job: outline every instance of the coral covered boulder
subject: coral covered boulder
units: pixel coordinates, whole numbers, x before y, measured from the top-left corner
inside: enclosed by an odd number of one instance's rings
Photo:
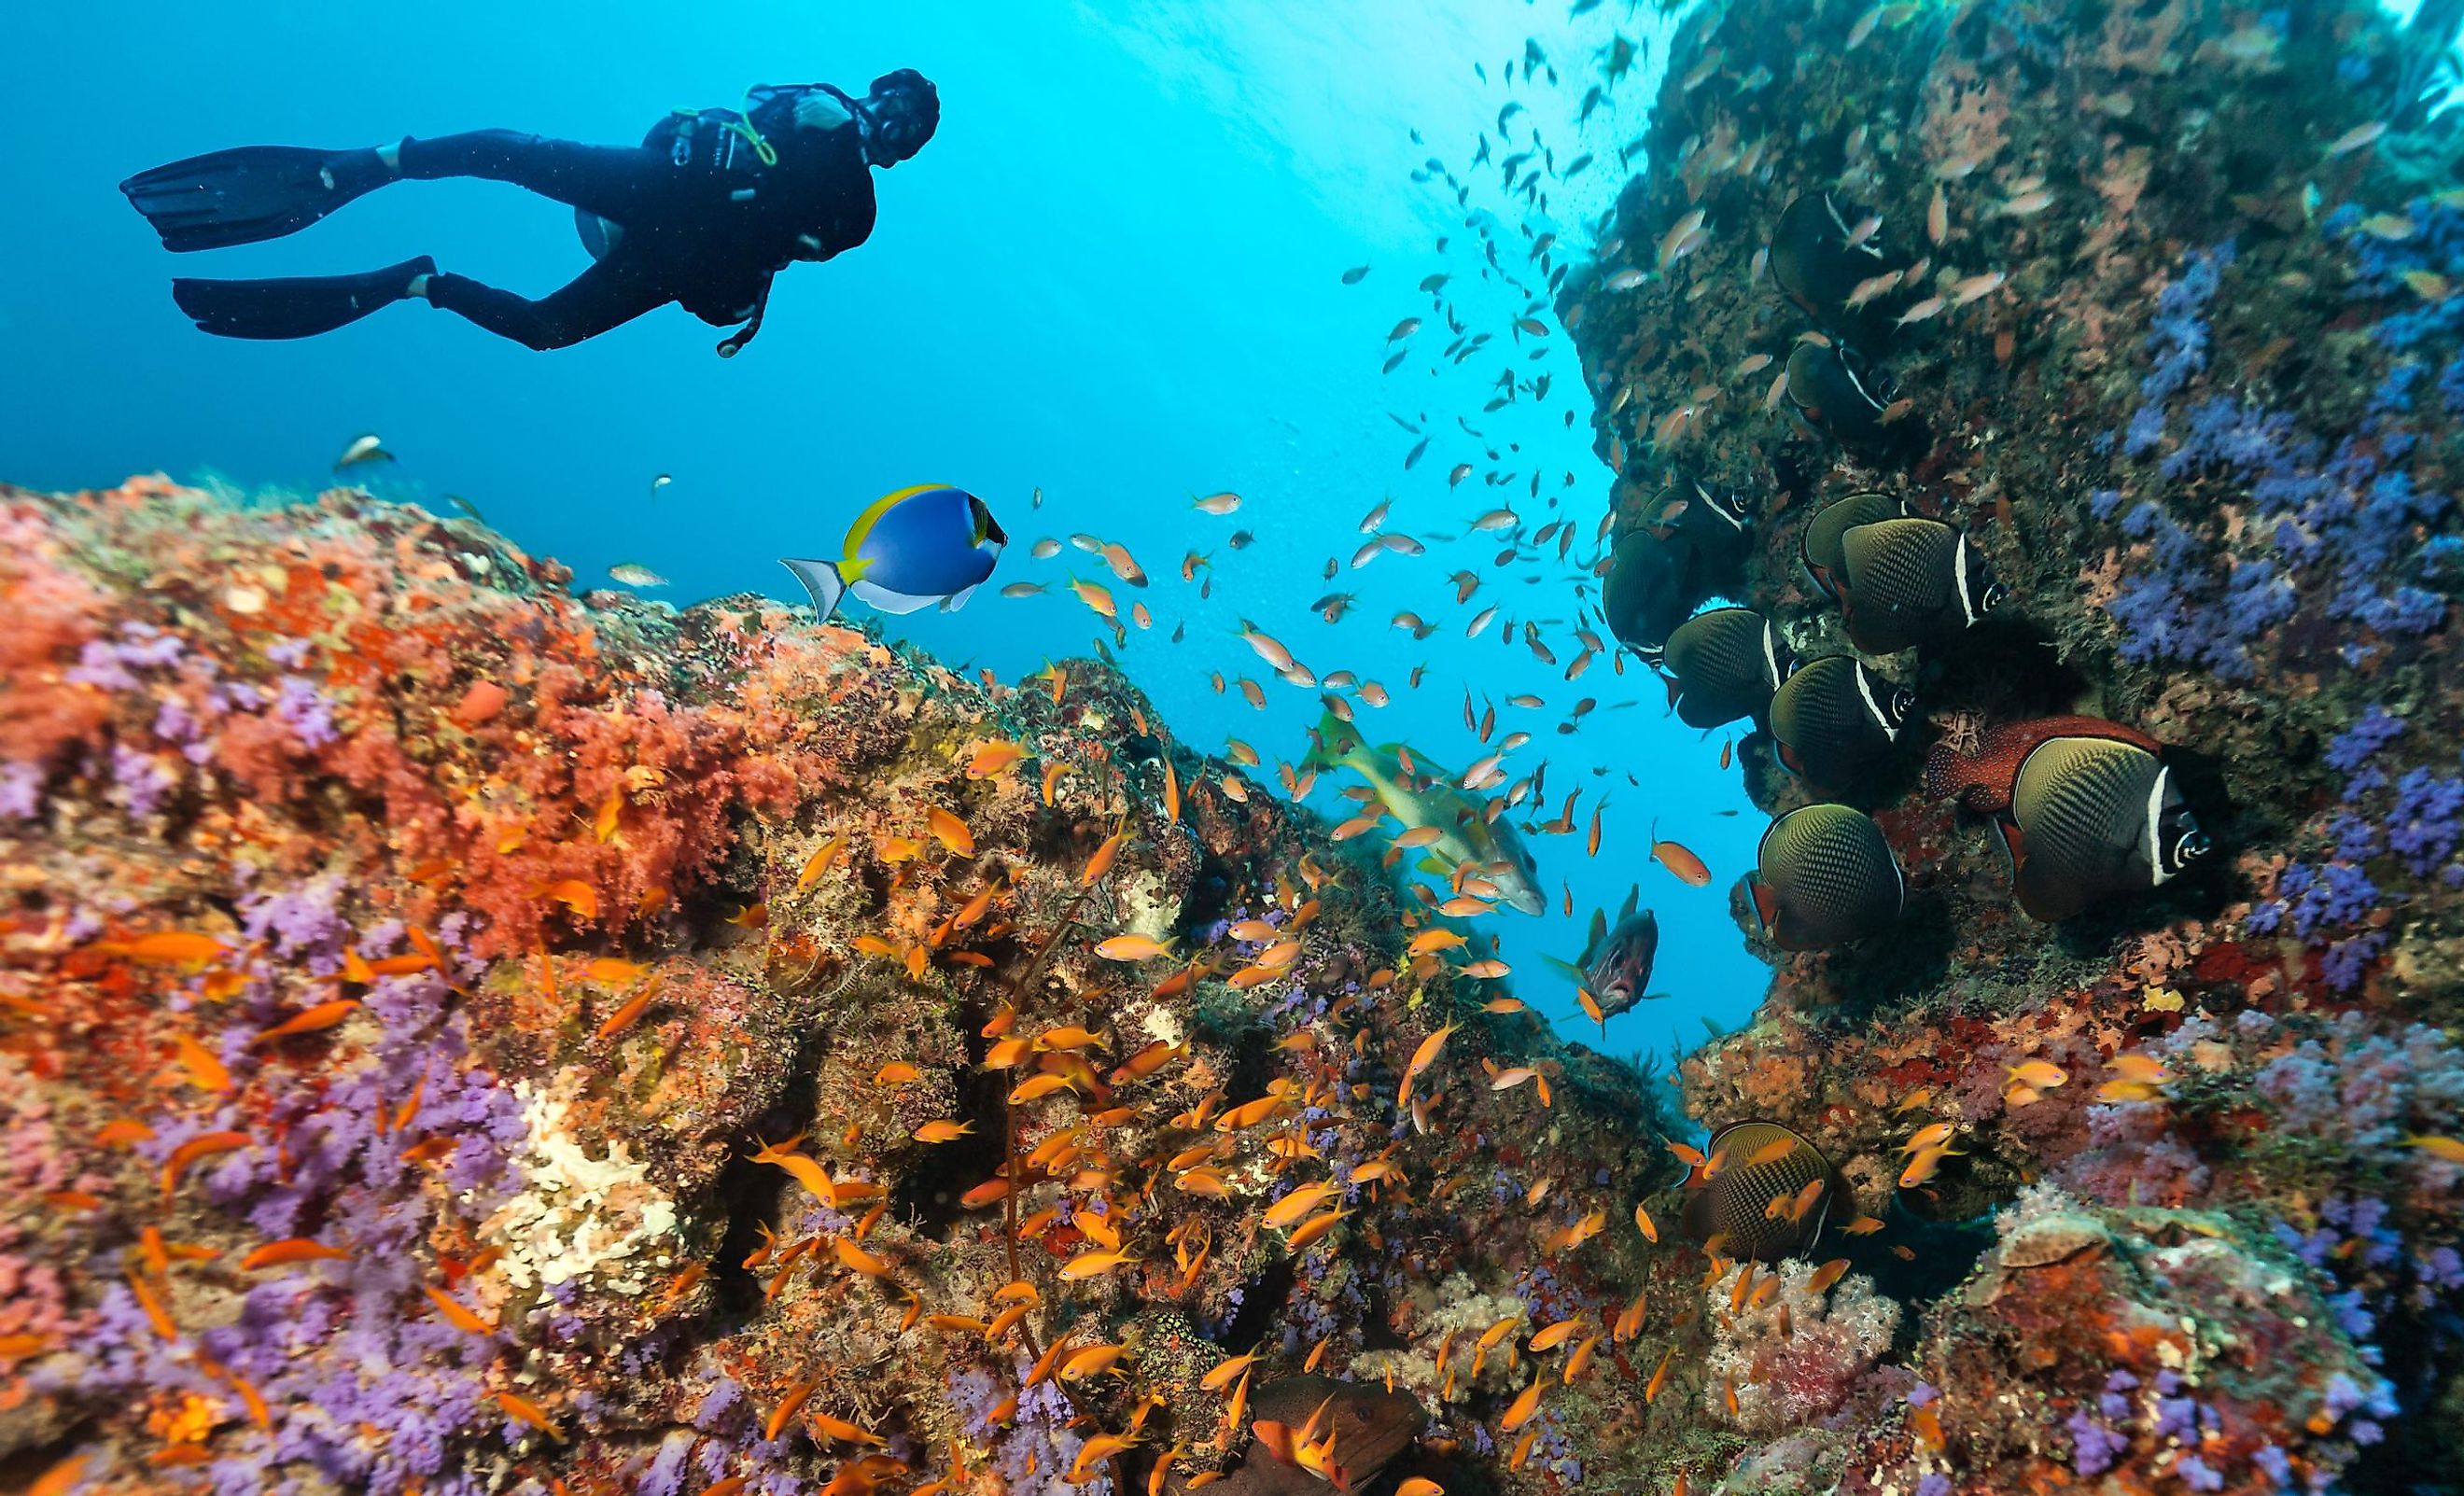
[[[1671,1171],[1640,1076],[1562,1044],[1447,941],[1420,897],[1294,810],[1179,746],[1117,674],[1075,661],[1014,686],[971,679],[752,597],[674,609],[565,588],[566,574],[480,529],[340,491],[303,507],[255,510],[149,479],[98,495],[0,494],[0,589],[18,617],[0,668],[0,1456],[63,1488],[624,1491],[1108,1488],[1485,1464],[1559,1480],[1617,1415],[1607,1330],[1646,1272],[1635,1236],[1602,1229]],[[1560,1320],[1550,1355],[1547,1409],[1515,1348]],[[1657,1354],[1666,1327],[1635,1324],[1615,1344]]]

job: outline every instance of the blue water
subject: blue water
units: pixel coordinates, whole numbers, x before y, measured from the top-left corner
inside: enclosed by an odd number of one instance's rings
[[[1590,451],[1590,408],[1569,337],[1511,333],[1525,298],[1487,280],[1466,211],[1493,213],[1503,263],[1536,289],[1525,226],[1587,247],[1657,86],[1666,23],[1616,0],[1577,16],[1511,0],[1363,0],[1325,5],[1087,6],[501,5],[186,7],[110,1],[12,12],[0,72],[21,125],[0,297],[0,477],[37,487],[101,486],[144,470],[313,493],[348,439],[374,430],[401,460],[372,485],[434,506],[460,494],[525,548],[563,559],[586,586],[627,561],[654,568],[676,603],[747,588],[802,600],[778,555],[831,555],[850,515],[891,488],[944,480],[984,495],[1015,540],[990,586],[962,613],[884,621],[890,635],[1017,677],[1097,636],[1064,574],[1111,581],[1065,538],[1082,531],[1126,543],[1152,574],[1153,630],[1133,631],[1121,659],[1183,741],[1219,752],[1227,734],[1297,760],[1321,699],[1274,679],[1234,631],[1249,618],[1322,673],[1349,668],[1394,693],[1361,726],[1458,771],[1486,751],[1463,727],[1464,692],[1535,737],[1508,761],[1516,775],[1549,760],[1550,816],[1579,784],[1576,835],[1533,837],[1551,913],[1489,917],[1522,997],[1609,1053],[1667,1052],[1745,1017],[1767,984],[1725,910],[1762,824],[1708,739],[1664,716],[1662,688],[1635,661],[1565,682],[1578,604],[1573,564],[1492,566],[1502,537],[1463,533],[1472,516],[1509,501],[1531,526],[1571,515],[1588,561],[1612,474]],[[830,80],[851,90],[899,65],[933,76],[944,102],[940,132],[920,156],[876,177],[881,223],[869,244],[781,277],[761,337],[733,363],[713,356],[719,332],[671,307],[575,349],[538,355],[414,303],[313,341],[252,345],[199,335],[168,301],[167,275],[332,274],[432,253],[446,268],[538,296],[583,265],[568,210],[495,184],[398,183],[295,239],[174,259],[114,189],[134,169],[238,143],[351,145],[488,125],[626,143],[672,105],[734,105],[750,83]],[[1658,1001],[1612,1023],[1604,1043],[1539,956],[1574,957],[1588,914],[1638,883],[1662,921]],[[1551,192],[1550,217],[1502,196],[1496,165],[1479,167],[1469,209],[1410,174],[1430,155],[1460,170],[1510,99],[1513,142],[1601,160]],[[1496,340],[1460,368],[1436,359],[1449,335],[1416,283],[1441,270],[1460,316]],[[1574,119],[1599,50],[1619,31],[1649,50],[1583,128]],[[1391,497],[1390,529],[1428,540],[1428,554],[1349,567],[1364,512]],[[1644,856],[1652,821],[1714,869],[1710,887],[1688,890]],[[1504,370],[1551,380],[1549,399],[1481,413]],[[1556,88],[1503,78],[1529,35],[1561,71]],[[1388,331],[1405,315],[1429,317],[1402,368],[1381,376]],[[1265,684],[1267,711],[1209,689],[1216,671]],[[1177,580],[1190,548],[1214,558],[1212,600]],[[1519,474],[1509,489],[1446,481],[1459,461]],[[1335,589],[1359,594],[1352,615],[1331,627],[1306,605]],[[1225,519],[1192,512],[1189,496],[1230,488],[1246,503]],[[1519,631],[1466,640],[1463,626],[1492,602]],[[1392,410],[1438,434],[1414,471]],[[1440,625],[1420,643],[1387,624],[1398,607]],[[1591,858],[1580,834],[1605,795],[1605,841]],[[1600,704],[1573,736],[1553,729],[1583,695]],[[1544,667],[1519,638],[1529,619],[1560,664]],[[1485,580],[1463,605],[1445,578],[1466,567]],[[1008,601],[995,586],[1049,581],[1047,596]],[[1038,536],[1066,539],[1052,562],[1028,557]],[[1329,775],[1313,803],[1350,814]],[[1544,696],[1542,712],[1503,706],[1518,691]]]

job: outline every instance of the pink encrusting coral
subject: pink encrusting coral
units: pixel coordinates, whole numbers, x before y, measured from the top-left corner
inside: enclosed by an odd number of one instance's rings
[[[1755,1296],[1741,1309],[1728,1308],[1739,1296],[1738,1278],[1749,1271],[1742,1264],[1705,1288],[1706,1316],[1718,1327],[1703,1371],[1721,1390],[1720,1415],[1745,1433],[1763,1438],[1827,1419],[1868,1386],[1867,1375],[1889,1350],[1903,1314],[1899,1304],[1877,1294],[1869,1278],[1847,1276],[1827,1289],[1812,1287],[1817,1265],[1793,1258],[1770,1274],[1777,1287]],[[1726,1413],[1726,1402],[1732,1394],[1736,1411]]]

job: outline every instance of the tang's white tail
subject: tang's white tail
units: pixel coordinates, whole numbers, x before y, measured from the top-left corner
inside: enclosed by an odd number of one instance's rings
[[[812,598],[818,620],[826,621],[832,617],[847,587],[835,562],[802,559],[781,559],[781,562],[806,586]]]

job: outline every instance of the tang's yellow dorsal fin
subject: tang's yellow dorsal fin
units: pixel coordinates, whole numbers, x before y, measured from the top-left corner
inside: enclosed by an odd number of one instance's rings
[[[935,482],[914,485],[892,492],[868,506],[855,519],[846,537],[839,569],[843,580],[851,583],[861,578],[869,569],[869,561],[859,559],[858,552],[863,542],[883,516],[899,503],[916,495],[949,486]]]

